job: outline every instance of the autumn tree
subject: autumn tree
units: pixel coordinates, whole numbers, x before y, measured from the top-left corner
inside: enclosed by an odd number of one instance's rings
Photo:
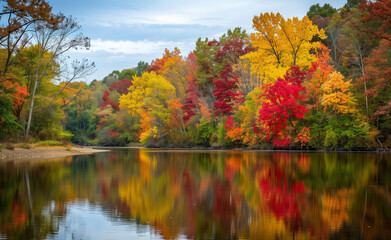
[[[168,126],[170,122],[170,118],[172,114],[172,110],[168,106],[177,106],[172,102],[176,100],[175,88],[164,78],[154,72],[146,72],[140,77],[134,77],[133,84],[129,89],[129,93],[120,97],[120,109],[126,109],[132,115],[136,114],[141,116],[141,131],[140,140],[145,143],[150,137],[159,138],[164,136],[172,132],[178,132],[182,133],[184,130],[184,126],[179,125],[174,128]]]
[[[35,65],[36,71],[34,78],[34,87],[31,94],[30,109],[29,111],[25,137],[28,139],[33,112],[36,92],[42,79],[47,75],[47,70],[52,61],[60,61],[63,54],[73,48],[82,47],[88,48],[90,43],[89,39],[78,33],[80,29],[80,27],[74,19],[70,17],[62,19],[64,20],[55,28],[47,28],[45,25],[36,23],[35,40],[38,44],[38,53],[36,63]],[[84,61],[80,62],[74,62],[73,69],[73,73],[68,81],[68,83],[78,78],[75,77],[82,77],[86,74],[90,73],[91,68],[94,68],[94,64],[89,64]],[[48,55],[49,59],[45,60],[44,56]]]
[[[170,51],[166,48],[162,58],[160,59],[158,58],[154,60],[153,59],[150,65],[149,65],[145,71],[149,72],[153,71],[158,73],[162,73],[164,70],[164,66],[167,60],[171,58],[176,58],[180,57],[180,51],[176,46],[173,51]]]
[[[366,96],[368,99],[368,121],[379,129],[381,138],[385,139],[390,127],[390,123],[391,97],[391,90],[390,86],[391,76],[391,57],[388,50],[391,48],[391,42],[384,39],[380,41],[379,46],[373,49],[369,55],[363,60],[366,67],[366,74],[357,80],[356,86],[359,88],[366,85],[367,89]]]
[[[302,85],[303,80],[306,78],[306,72],[301,71],[299,67],[293,65],[289,70],[284,77],[284,79],[279,78],[276,82],[264,85],[263,87],[264,91],[261,95],[263,100],[259,115],[260,115],[259,120],[262,125],[262,129],[265,133],[268,140],[273,139],[273,145],[280,147],[287,147],[291,142],[291,138],[290,134],[286,132],[288,122],[297,136],[298,134],[297,127],[294,122],[298,119],[304,118],[304,114],[308,111],[302,104],[304,97],[302,93],[305,89]]]
[[[183,103],[185,96],[185,92],[188,87],[187,82],[186,76],[188,75],[188,69],[187,62],[181,57],[179,49],[175,48],[173,52],[166,51],[163,57],[164,63],[163,67],[161,71],[162,76],[166,79],[175,87],[177,96],[181,101]]]
[[[363,30],[369,32],[372,36],[377,38],[386,39],[387,41],[391,41],[391,0],[385,0],[369,1],[365,0],[359,5],[359,9],[364,12],[368,12],[368,14],[361,18],[359,22],[366,22],[371,23]]]
[[[128,88],[132,85],[132,81],[128,79],[125,78],[117,82],[112,83],[109,88],[110,91],[116,91],[120,94],[123,95],[128,93]]]
[[[198,39],[196,44],[196,48],[194,52],[198,66],[196,72],[196,79],[188,86],[192,88],[191,93],[196,89],[197,93],[192,96],[199,95],[201,100],[206,107],[217,116],[230,112],[236,101],[241,101],[241,94],[239,91],[237,83],[239,78],[233,70],[233,66],[239,63],[240,57],[252,50],[250,49],[246,40],[247,34],[239,28],[235,28],[234,31],[230,30],[219,39],[219,41],[215,40],[210,41],[207,39],[204,40]],[[186,109],[186,102],[184,106]]]
[[[306,107],[312,114],[316,114],[322,107],[321,102],[321,98],[323,93],[321,88],[324,82],[328,81],[330,73],[334,71],[334,67],[328,63],[331,61],[330,54],[330,49],[323,45],[321,45],[317,51],[317,58],[316,62],[313,62],[311,67],[308,71],[311,75],[311,77],[307,78],[303,83],[306,89]]]
[[[103,100],[104,101],[100,103],[100,109],[102,110],[106,108],[106,106],[110,106],[112,108],[117,111],[119,110],[119,104],[109,99],[110,93],[109,91],[105,90],[105,91],[102,97]]]
[[[263,13],[253,18],[253,27],[257,32],[252,33],[250,38],[251,44],[256,50],[245,55],[244,58],[248,59],[252,64],[252,70],[260,75],[262,83],[270,83],[283,76],[290,67],[296,65],[304,69],[309,67],[312,61],[316,60],[316,55],[311,51],[319,47],[320,42],[312,42],[313,36],[319,36],[322,40],[326,37],[323,30],[319,30],[317,26],[313,25],[307,16],[302,19],[294,18],[285,20],[280,13]]]
[[[10,126],[10,128],[6,127],[3,129],[6,130],[15,129],[15,126],[21,126],[16,122],[17,118],[11,116],[15,113],[18,115],[25,100],[18,99],[19,104],[13,110],[13,104],[8,104],[18,98],[17,91],[24,93],[26,89],[24,84],[22,84],[20,77],[21,74],[9,73],[9,70],[12,65],[20,61],[19,54],[31,41],[32,36],[31,32],[34,28],[34,24],[39,22],[44,23],[49,27],[55,27],[60,24],[63,18],[61,14],[57,15],[53,14],[51,7],[48,2],[39,0],[35,1],[26,1],[15,0],[11,1],[6,1],[2,6],[2,10],[0,13],[0,18],[2,18],[0,29],[0,47],[4,49],[1,54],[1,60],[0,89],[3,105],[3,110],[4,122],[2,119],[2,124]],[[24,89],[17,89],[19,85]],[[24,96],[27,97],[26,93]]]
[[[351,87],[351,80],[347,81],[343,81],[343,75],[338,72],[334,72],[329,75],[329,79],[322,85],[323,96],[321,102],[324,107],[324,111],[336,112],[341,113],[354,113],[356,110],[355,106],[356,102],[351,92],[350,93]]]
[[[52,8],[48,2],[44,0],[30,0],[26,1],[18,0],[11,0],[6,2],[3,6],[3,10],[0,13],[0,18],[7,18],[7,21],[2,21],[2,24],[0,28],[0,46],[7,49],[7,53],[6,60],[3,67],[3,74],[5,74],[10,66],[14,61],[20,51],[28,44],[32,37],[30,32],[35,28],[34,24],[40,23],[45,25],[50,28],[55,29],[64,20],[64,16],[60,14],[56,15],[52,13]]]
[[[366,143],[369,130],[369,126],[367,122],[357,109],[357,104],[356,100],[351,92],[352,87],[351,80],[345,82],[343,75],[335,71],[330,74],[328,79],[322,86],[323,95],[322,98],[321,103],[324,107],[325,115],[318,120],[316,127],[323,126],[325,133],[323,145],[326,147],[330,148],[341,147],[348,149],[355,147],[363,147]]]

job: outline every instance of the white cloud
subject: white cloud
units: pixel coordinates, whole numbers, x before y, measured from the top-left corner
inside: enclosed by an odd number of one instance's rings
[[[172,49],[176,47],[182,48],[180,47],[184,45],[182,42],[166,41],[154,41],[144,40],[140,41],[122,40],[116,41],[112,40],[92,39],[91,42],[91,46],[89,50],[81,50],[86,53],[99,52],[99,51],[114,54],[132,55],[149,54],[160,52],[162,53],[165,48]]]

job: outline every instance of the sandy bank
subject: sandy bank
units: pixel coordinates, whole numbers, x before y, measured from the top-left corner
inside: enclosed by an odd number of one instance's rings
[[[66,157],[76,155],[91,154],[101,152],[106,152],[110,150],[94,149],[86,147],[81,148],[79,147],[74,147],[69,151],[64,148],[66,147],[56,146],[54,147],[33,147],[29,149],[17,148],[13,150],[1,149],[0,154],[0,162],[15,161],[29,161],[46,159]]]

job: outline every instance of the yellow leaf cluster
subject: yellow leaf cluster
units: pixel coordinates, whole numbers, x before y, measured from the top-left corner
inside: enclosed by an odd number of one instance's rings
[[[127,109],[131,115],[137,114],[141,116],[140,121],[141,125],[140,140],[142,143],[146,143],[150,137],[158,138],[162,128],[165,123],[169,122],[172,111],[169,106],[175,98],[176,99],[175,87],[161,75],[154,72],[144,72],[141,77],[134,77],[133,81],[133,85],[128,88],[129,93],[121,96],[119,100],[121,109]]]
[[[350,91],[351,87],[351,80],[345,82],[341,73],[335,71],[330,74],[329,78],[322,86],[323,94],[322,99],[322,103],[325,112],[328,107],[340,113],[354,113],[355,109],[354,107],[356,104],[355,100]]]
[[[253,26],[256,32],[251,34],[250,40],[252,46],[257,50],[243,56],[244,59],[248,59],[252,63],[251,70],[259,75],[264,83],[274,82],[277,78],[282,77],[291,66],[295,65],[299,66],[303,69],[309,67],[310,63],[316,60],[316,55],[310,52],[320,46],[320,42],[310,42],[316,34],[320,39],[325,39],[326,36],[323,30],[319,30],[317,26],[313,25],[307,16],[300,20],[297,17],[285,20],[280,13],[263,13],[253,18]]]
[[[175,95],[175,89],[163,76],[159,75],[154,72],[144,72],[141,77],[135,76],[133,80],[133,85],[128,88],[129,93],[120,97],[120,108],[128,110],[130,114],[140,113],[141,112],[153,108],[154,105],[159,105],[164,104],[167,100],[172,99]]]

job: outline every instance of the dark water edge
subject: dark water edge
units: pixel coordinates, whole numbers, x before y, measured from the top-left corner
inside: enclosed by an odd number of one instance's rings
[[[391,239],[391,154],[370,152],[342,152],[338,153],[278,151],[215,151],[193,150],[111,148],[111,152],[99,153],[94,155],[69,157],[53,161],[0,164],[0,239],[294,239]]]
[[[292,148],[265,148],[251,147],[253,146],[247,147],[215,147],[195,146],[191,147],[183,146],[185,147],[174,145],[158,146],[154,145],[138,146],[101,146],[98,145],[94,146],[82,146],[97,149],[148,149],[171,150],[178,150],[201,151],[242,151],[246,152],[247,151],[251,152],[255,151],[264,152],[308,152],[306,153],[315,152],[333,153],[354,152],[368,153],[377,152],[391,152],[391,147],[390,149],[386,148],[361,148],[345,149],[341,148],[332,150],[333,149],[320,149],[310,148],[306,149]]]

